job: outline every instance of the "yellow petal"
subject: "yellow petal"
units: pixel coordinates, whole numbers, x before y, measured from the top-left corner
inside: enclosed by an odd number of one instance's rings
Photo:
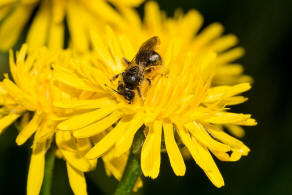
[[[49,37],[48,42],[48,47],[51,49],[58,49],[63,48],[64,40],[64,24],[62,23],[53,23],[50,28],[48,36]]]
[[[54,106],[59,107],[57,108],[75,109],[88,109],[101,108],[107,106],[111,103],[113,104],[113,102],[107,98],[98,98],[100,99],[88,100],[78,100],[76,99],[68,101],[58,101],[54,102]]]
[[[223,31],[223,26],[221,24],[217,23],[213,23],[204,29],[196,38],[193,42],[192,45],[193,45],[193,49],[198,49],[207,44],[214,39],[220,36]]]
[[[250,83],[242,83],[231,87],[231,89],[227,91],[227,95],[226,96],[230,97],[247,91],[250,89],[251,89],[251,87]]]
[[[99,59],[107,65],[105,68],[110,68],[112,69],[114,73],[120,73],[122,69],[122,68],[121,64],[123,63],[115,64],[113,61],[112,56],[108,50],[108,45],[110,44],[105,44],[104,40],[98,35],[100,34],[93,31],[92,30],[90,34],[91,40],[92,44],[93,42],[93,47]]]
[[[106,34],[108,42],[109,50],[110,53],[114,53],[115,55],[112,56],[112,57],[114,61],[115,66],[117,66],[121,67],[122,70],[122,64],[121,60],[123,56],[121,52],[122,52],[120,47],[119,47],[117,34],[108,26],[106,28]]]
[[[231,146],[234,150],[235,149],[243,155],[247,155],[250,150],[250,149],[239,140],[229,135],[223,131],[218,130],[214,130],[210,129],[210,131],[212,135],[213,136],[220,141]]]
[[[238,48],[235,48],[218,56],[215,61],[214,63],[217,64],[224,64],[230,62],[231,62],[243,56],[245,52],[246,51],[242,48],[240,47],[236,47]]]
[[[244,70],[242,65],[240,64],[229,64],[225,66],[219,66],[217,70],[216,71],[216,76],[223,76],[225,75],[232,76],[236,75],[237,76],[242,74]]]
[[[222,102],[222,104],[225,104],[226,106],[235,105],[243,103],[249,99],[242,96],[236,96],[234,97],[225,98]]]
[[[23,128],[30,122],[31,118],[31,116],[29,112],[25,112],[22,117],[20,121],[20,127]]]
[[[77,130],[73,132],[74,137],[79,138],[85,138],[93,136],[98,134],[110,127],[116,122],[119,120],[122,114],[118,112],[115,112],[111,114],[103,119],[83,128]]]
[[[3,21],[3,18],[7,17],[7,16],[13,8],[9,7],[11,6],[1,7],[1,4],[0,6],[0,21]]]
[[[104,19],[105,20],[118,26],[123,27],[126,25],[123,19],[119,13],[114,9],[106,2],[104,1],[86,0],[87,1],[82,1],[86,4],[86,8],[90,10],[95,16],[95,17]]]
[[[149,127],[149,131],[146,137],[146,139],[143,145],[141,153],[141,168],[145,176],[148,176],[154,179],[158,176],[160,168],[160,160],[161,156],[160,151],[161,143],[162,123],[161,121],[155,121],[153,125]]]
[[[45,164],[45,154],[46,150],[45,143],[39,143],[41,144],[36,144],[34,145],[30,163],[29,168],[27,183],[27,195],[38,195],[40,192],[43,180]]]
[[[248,121],[249,118],[250,120],[251,115],[247,114],[227,113],[229,112],[218,112],[213,116],[210,117],[205,121],[209,123],[220,124],[240,124],[246,121]]]
[[[139,128],[143,125],[144,121],[143,119],[144,115],[142,112],[138,112],[131,120],[130,118],[128,123],[127,121],[127,128],[126,128],[124,133],[120,136],[120,138],[117,142],[115,146],[115,156],[117,157],[126,152],[129,150],[132,144],[133,140],[134,137]]]
[[[178,125],[178,132],[182,141],[188,149],[196,163],[201,167],[208,177],[216,187],[221,187],[224,185],[224,181],[219,170],[218,169],[210,153],[206,147],[204,147],[200,144],[194,138],[192,139],[186,130],[182,127]]]
[[[38,48],[46,44],[48,37],[49,26],[49,22],[51,18],[51,14],[50,9],[51,11],[51,6],[49,0],[45,0],[41,2],[40,8],[34,18],[32,25],[30,26],[26,41],[30,47],[30,49],[37,48]]]
[[[19,117],[20,117],[20,114],[13,113],[9,113],[8,115],[1,118],[0,119],[0,134],[12,123]]]
[[[228,154],[223,152],[213,151],[212,152],[219,160],[224,161],[232,162],[237,161],[241,158],[242,154],[236,151],[232,151],[231,155]]]
[[[55,132],[55,125],[50,124],[48,121],[42,121],[39,125],[38,131],[36,133],[34,137],[34,140],[37,142],[43,142],[47,140],[49,139],[47,138],[53,137],[53,135]]]
[[[230,151],[231,150],[229,146],[221,143],[213,139],[207,132],[202,125],[199,124],[195,122],[192,122],[185,125],[186,127],[195,138],[201,143],[210,149],[217,151],[226,152]]]
[[[87,28],[84,24],[84,8],[74,1],[69,1],[67,7],[67,20],[70,33],[72,39],[73,47],[77,49],[79,51],[84,51],[88,49],[89,47],[89,35],[87,31],[86,33]]]
[[[64,157],[69,164],[76,169],[83,172],[87,172],[91,170],[92,167],[89,161],[90,160],[85,159],[85,157],[83,156],[77,151],[74,152],[66,150],[61,150],[61,151],[64,156]]]
[[[67,169],[69,181],[71,188],[75,195],[87,195],[87,189],[85,177],[83,172],[79,171],[74,168],[68,163],[66,163],[67,167]]]
[[[134,27],[141,27],[142,23],[141,25],[141,20],[139,15],[137,11],[133,9],[126,7],[121,7],[123,8],[118,8],[120,9],[122,14],[129,25],[133,26]],[[133,57],[135,54],[133,50],[132,50],[133,45],[130,44],[130,53],[132,54]],[[127,58],[131,57],[131,55],[125,55],[126,59]],[[128,52],[129,52],[129,51],[125,51]],[[125,50],[127,50],[126,48]]]
[[[192,139],[193,145],[192,149],[190,150],[195,150],[194,153],[197,153],[194,155],[192,155],[196,162],[198,158],[202,158],[202,160],[204,164],[202,168],[208,177],[215,186],[219,188],[223,186],[224,186],[224,181],[222,176],[210,153],[207,148],[204,147],[200,144],[194,139]],[[208,166],[205,165],[208,164]]]
[[[115,157],[113,152],[111,151],[109,151],[109,152],[103,155],[102,158],[103,161],[105,166],[106,172],[107,175],[109,176],[113,175],[117,180],[120,180],[122,177],[122,175],[126,165],[128,159],[129,151],[122,155],[118,157]]]
[[[118,6],[129,6],[133,7],[131,6],[135,7],[138,6],[143,2],[145,1],[143,0],[108,0],[111,2],[117,5]]]
[[[143,187],[143,182],[141,178],[142,177],[139,177],[136,182],[133,188],[133,191],[136,192],[141,188]]]
[[[206,103],[211,103],[217,101],[231,101],[227,98],[230,98],[234,96],[249,90],[251,87],[250,83],[242,83],[237,85],[231,86],[221,86],[213,87],[208,90],[208,92],[207,96],[204,101]],[[243,99],[241,98],[240,98],[241,100]],[[230,100],[232,101],[232,99]]]
[[[28,138],[30,138],[35,131],[39,128],[39,125],[41,121],[41,116],[39,114],[35,113],[34,117],[32,119],[24,128],[18,135],[16,139],[16,143],[19,145],[21,145],[26,142]]]
[[[74,142],[75,140],[77,150],[81,152],[81,153],[85,153],[89,150],[90,150],[92,145],[90,139],[74,139]]]
[[[9,4],[11,4],[16,2],[19,0],[1,0],[0,5],[0,7],[5,6]]]
[[[56,133],[55,140],[57,145],[60,150],[64,150],[68,151],[75,152],[75,139],[73,139],[73,137],[71,133],[71,131],[56,131]]]
[[[183,33],[184,33],[184,37],[188,37],[192,38],[199,30],[203,23],[203,17],[198,11],[194,10],[190,10],[184,17],[182,21],[181,28],[182,29],[189,29],[189,30],[185,32],[180,32]],[[180,31],[182,30],[177,29]]]
[[[237,125],[226,125],[227,130],[232,134],[237,137],[240,138],[244,137],[245,136],[245,132],[243,128]]]
[[[126,124],[122,119],[116,126],[115,128],[114,128],[104,137],[86,154],[86,158],[91,159],[95,158],[99,158],[102,154],[108,151],[115,143],[119,137],[119,136],[122,132],[126,130]]]
[[[217,52],[221,52],[227,49],[232,47],[238,43],[238,40],[236,36],[234,35],[226,35],[224,36],[219,38],[212,43],[210,47],[216,51]]]
[[[53,19],[52,19],[55,23],[59,23],[63,22],[65,15],[66,1],[52,0]]]
[[[0,48],[2,50],[7,50],[11,48],[16,42],[26,23],[27,22],[32,11],[34,6],[28,5],[25,5],[21,6],[17,6],[16,10],[5,19],[1,25],[0,32],[0,43],[1,41]]]
[[[174,172],[177,176],[182,176],[185,174],[186,168],[183,158],[178,147],[174,138],[173,127],[173,125],[169,123],[163,123],[163,127],[165,143],[166,148],[169,159]]]
[[[31,99],[28,95],[11,81],[8,79],[4,79],[3,82],[3,86],[7,92],[8,93],[17,101],[17,103],[21,104],[27,108],[29,110],[35,110],[35,106],[34,102],[30,101]]]
[[[65,121],[61,123],[57,126],[58,129],[63,130],[72,130],[81,128],[86,126],[94,122],[99,120],[108,115],[115,110],[115,106],[108,106],[106,107],[82,114],[76,115]]]
[[[64,24],[65,6],[65,2],[56,0],[53,0],[53,4],[52,14],[53,18],[51,24],[51,28],[50,28],[48,44],[49,48],[54,49],[62,48],[63,47],[64,39]]]
[[[65,159],[66,159],[68,163],[76,169],[81,171],[84,172],[91,170],[92,167],[90,161],[85,158],[84,157],[83,153],[76,149],[77,148],[79,149],[77,145],[78,141],[72,136],[70,132],[66,132],[60,131],[56,133],[56,142]]]
[[[253,126],[257,125],[257,121],[255,119],[249,118],[249,119],[236,123],[236,125],[247,126]]]
[[[157,3],[153,1],[149,1],[151,2],[147,2],[144,7],[145,7],[144,13],[144,20],[147,27],[150,28],[153,33],[154,34],[158,34],[161,28],[161,22],[160,9],[158,3]]]
[[[91,91],[95,92],[96,90],[95,88],[88,84],[83,80],[76,76],[72,73],[61,70],[60,70],[58,66],[54,66],[55,71],[54,74],[54,79],[55,79],[63,83],[76,88],[79,89],[85,90],[87,91]]]

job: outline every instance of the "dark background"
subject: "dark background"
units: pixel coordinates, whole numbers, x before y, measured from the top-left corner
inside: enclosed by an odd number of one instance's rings
[[[159,0],[160,7],[171,16],[175,9],[179,7],[185,11],[194,8],[200,11],[204,16],[206,25],[218,21],[224,25],[227,33],[234,33],[239,37],[240,43],[246,50],[246,56],[239,61],[244,64],[246,74],[253,76],[255,80],[252,90],[246,94],[249,98],[248,102],[238,108],[241,112],[252,113],[259,123],[256,127],[246,128],[246,135],[243,140],[251,149],[250,154],[237,162],[231,163],[217,162],[226,183],[225,187],[218,189],[212,185],[199,167],[191,160],[186,162],[187,170],[185,177],[176,177],[171,169],[167,156],[163,155],[160,175],[157,180],[144,179],[144,188],[138,192],[144,194],[219,194],[238,195],[242,194],[257,195],[292,194],[292,154],[291,150],[292,128],[292,119],[291,88],[290,83],[291,73],[289,69],[291,65],[292,25],[292,0],[246,0],[242,1],[228,0],[223,1],[209,0],[177,0]],[[12,127],[0,136],[0,194],[25,194],[29,157],[29,144],[19,147],[15,144],[16,130]],[[112,193],[117,183],[114,179],[105,176],[102,162],[99,162],[97,170],[87,176],[89,194],[108,194]],[[57,160],[54,178],[53,194],[72,194],[68,182],[65,165],[62,160]],[[7,54],[0,53],[0,72],[7,72]]]

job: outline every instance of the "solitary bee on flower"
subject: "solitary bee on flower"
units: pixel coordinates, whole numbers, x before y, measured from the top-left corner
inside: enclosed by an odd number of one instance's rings
[[[123,34],[117,33],[110,28],[106,28],[105,37],[92,34],[92,38],[95,52],[91,56],[91,64],[84,64],[75,66],[75,72],[64,69],[56,70],[56,80],[80,90],[96,88],[95,95],[84,99],[76,99],[79,105],[84,105],[88,110],[73,114],[57,126],[57,131],[72,131],[74,138],[87,138],[92,139],[96,136],[100,137],[84,157],[88,159],[97,159],[109,153],[116,157],[127,154],[134,143],[134,136],[141,134],[146,137],[139,155],[142,173],[145,177],[157,178],[160,172],[161,152],[164,144],[170,163],[175,174],[182,177],[185,173],[186,169],[182,152],[185,148],[215,186],[221,188],[224,184],[224,180],[211,154],[223,161],[236,161],[248,154],[249,149],[244,143],[228,134],[225,130],[240,128],[239,126],[254,126],[257,122],[248,114],[234,113],[229,110],[230,106],[242,103],[248,99],[240,95],[251,88],[250,83],[243,83],[232,86],[224,85],[213,87],[212,83],[216,69],[217,53],[210,49],[200,50],[196,52],[183,45],[178,37],[168,42],[161,38],[161,47],[158,51],[163,63],[161,67],[167,71],[167,77],[153,70],[155,77],[151,79],[151,87],[147,88],[141,84],[141,93],[143,97],[143,102],[137,98],[130,104],[124,101],[124,97],[107,88],[115,86],[111,81],[114,76],[128,69],[127,65],[120,60],[124,57],[128,58],[134,55],[139,48],[131,44],[130,40]],[[61,105],[70,106],[66,101]]]
[[[154,50],[159,43],[159,37],[155,36],[144,42],[136,55],[131,62],[124,58],[122,59],[124,63],[129,67],[123,72],[114,76],[112,79],[113,80],[117,79],[120,76],[122,76],[122,81],[119,81],[118,87],[116,92],[123,96],[127,100],[131,103],[136,95],[133,90],[137,90],[140,97],[142,97],[141,92],[139,86],[144,80],[144,76],[149,73],[153,70],[155,66],[161,65],[162,59],[160,55]],[[148,77],[146,80],[151,84],[151,81]]]

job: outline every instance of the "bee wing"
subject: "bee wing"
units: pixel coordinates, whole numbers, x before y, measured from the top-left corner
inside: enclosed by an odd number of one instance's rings
[[[140,56],[140,54],[146,51],[150,51],[155,49],[160,43],[160,40],[158,36],[153,36],[155,37],[152,37],[143,43],[135,57],[133,58],[131,62],[132,62],[132,63],[136,61],[137,56]]]
[[[151,38],[144,42],[141,47],[140,46],[139,52],[143,51],[154,50],[157,45],[159,45],[160,41],[158,36],[155,36]]]

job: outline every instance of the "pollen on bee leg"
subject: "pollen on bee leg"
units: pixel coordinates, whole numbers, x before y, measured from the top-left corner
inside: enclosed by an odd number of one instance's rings
[[[141,82],[139,87],[141,94],[140,98],[141,97],[144,102],[145,98],[143,94],[147,94],[148,91],[151,86],[151,82],[152,83],[150,78],[144,78]]]
[[[157,71],[159,75],[160,74],[162,76],[167,78],[169,73],[169,70],[163,66],[159,66],[161,67],[158,67]]]
[[[153,69],[150,70],[148,69],[152,77],[158,76],[159,75],[164,77],[168,77],[167,76],[169,72],[169,70],[163,66],[156,66],[154,67],[156,68],[152,67]]]

